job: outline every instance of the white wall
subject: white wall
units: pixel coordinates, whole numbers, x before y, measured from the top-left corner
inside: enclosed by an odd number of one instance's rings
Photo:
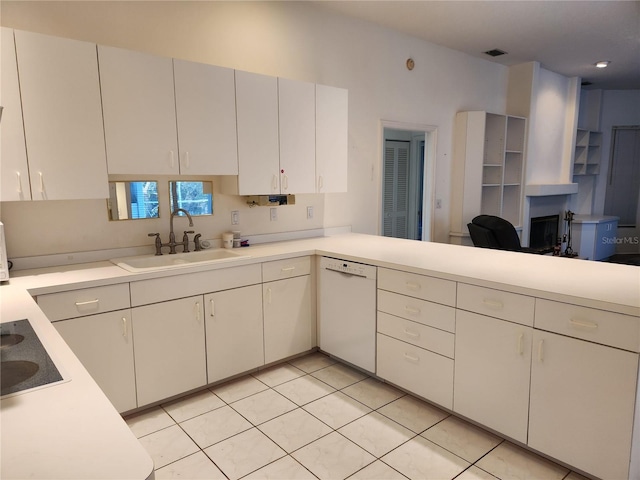
[[[349,193],[343,194],[298,196],[296,206],[280,207],[278,222],[269,222],[268,208],[247,208],[241,198],[215,194],[215,217],[196,219],[196,228],[206,238],[214,238],[231,228],[229,211],[240,210],[242,232],[249,234],[349,225],[357,232],[378,234],[381,161],[380,120],[387,120],[437,126],[435,197],[442,200],[443,208],[435,211],[435,241],[447,242],[449,227],[450,163],[454,114],[461,110],[484,110],[504,114],[506,102],[507,68],[360,21],[325,12],[322,8],[302,2],[20,2],[2,1],[0,20],[5,26],[94,42],[266,74],[342,87],[349,89]],[[2,204],[1,216],[6,225],[9,257],[17,257],[152,244],[146,232],[159,231],[165,236],[168,229],[168,218],[131,222],[108,222],[104,201],[78,201],[74,202],[31,202]],[[306,205],[316,206],[315,220],[306,220]],[[408,71],[404,63],[411,56],[415,62],[414,71]]]

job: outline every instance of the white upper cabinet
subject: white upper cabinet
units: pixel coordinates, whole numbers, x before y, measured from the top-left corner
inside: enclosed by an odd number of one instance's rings
[[[21,92],[24,126],[33,200],[108,198],[108,187],[98,69],[95,44],[15,30],[16,52]]]
[[[278,78],[279,128],[280,163],[280,194],[299,193],[315,193],[315,138],[316,134],[315,107],[315,84]]]
[[[175,174],[179,172],[177,145],[176,118],[172,59],[113,47],[98,46],[98,53],[100,72],[108,169],[110,174]]]
[[[175,59],[173,63],[174,67],[175,93],[180,169],[180,174],[201,175],[238,175],[238,166],[234,70],[215,66]]]
[[[278,78],[241,71],[236,71],[236,87],[238,154],[239,169],[238,178],[238,195],[266,194],[280,194],[278,124]]]
[[[13,29],[1,28],[1,57],[0,104],[3,108],[0,126],[0,156],[1,160],[0,185],[0,201],[31,200],[31,195],[23,126],[22,110],[20,96]]]
[[[347,192],[348,146],[348,91],[344,89],[316,84],[316,159],[317,193]]]

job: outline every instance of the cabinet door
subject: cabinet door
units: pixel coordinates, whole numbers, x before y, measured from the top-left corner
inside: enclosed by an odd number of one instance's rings
[[[599,478],[628,478],[638,364],[638,355],[633,353],[541,331],[535,331],[533,342],[534,351],[531,372],[531,398],[529,420],[529,446]]]
[[[117,410],[123,412],[137,408],[134,365],[133,342],[131,323],[131,310],[118,311],[54,322],[54,326]]]
[[[221,67],[174,59],[175,95],[180,165],[180,173],[194,175],[238,175],[236,123],[235,88],[234,70]]]
[[[253,285],[245,287],[209,294],[204,296],[206,331],[207,361],[208,382],[210,383],[239,374],[263,365],[264,361],[262,308],[262,285]]]
[[[204,316],[202,306],[203,296],[197,296],[139,307],[132,309],[132,318],[135,337],[135,365],[138,401],[140,407],[190,390],[207,384],[206,371]]]
[[[177,139],[172,59],[111,47],[99,45],[98,50],[104,119],[104,130],[109,174],[178,174]]]
[[[239,176],[238,181],[238,195],[265,194],[280,194],[279,175],[278,114],[278,96],[277,78],[240,71],[236,71],[236,93]]]
[[[0,27],[1,37],[0,105],[3,107],[0,125],[0,156],[2,160],[0,164],[0,201],[31,200],[31,195],[26,153],[22,114],[15,49],[14,34],[12,29]]]
[[[454,394],[454,411],[523,443],[527,441],[527,434],[532,328],[480,315],[458,310],[456,317]]]
[[[16,30],[15,37],[25,135],[32,189],[32,199],[40,200],[108,198],[108,184],[104,145],[104,138],[96,48],[95,44]]]
[[[267,364],[290,356],[310,350],[312,346],[312,329],[310,279],[309,275],[302,276],[263,284],[265,364]]]
[[[278,78],[279,125],[280,165],[280,174],[281,194],[310,193],[316,193],[315,179],[315,84]]]
[[[317,193],[347,192],[348,148],[348,91],[344,89],[316,84],[316,157]]]

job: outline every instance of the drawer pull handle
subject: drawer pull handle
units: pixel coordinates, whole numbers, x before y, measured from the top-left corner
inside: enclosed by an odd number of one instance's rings
[[[523,355],[524,351],[524,333],[521,333],[518,338],[518,353],[519,355]]]
[[[175,168],[175,155],[173,150],[170,150],[169,152],[170,168],[173,169]]]
[[[324,176],[320,175],[318,177],[318,192],[320,192],[324,186],[323,177]]]
[[[404,331],[404,333],[408,336],[415,338],[419,338],[420,336],[420,334],[418,333],[412,332],[405,328]]]
[[[572,326],[591,329],[595,329],[599,328],[597,323],[583,320],[579,320],[575,319],[571,318],[573,319],[570,319],[570,323]]]
[[[504,308],[504,304],[502,302],[495,300],[487,299],[483,299],[482,302],[487,307],[499,310],[501,310]]]
[[[126,338],[127,336],[127,321],[126,317],[122,317],[123,336],[124,337]]]
[[[269,287],[266,292],[267,299],[267,303],[270,304],[272,303],[272,297],[271,288]]]
[[[405,352],[404,355],[404,357],[405,359],[414,363],[418,363],[420,359],[419,358],[419,357],[411,355]]]
[[[413,307],[407,305],[406,307],[405,305],[405,311],[410,314],[415,315],[420,314],[420,309]]]
[[[211,299],[210,302],[210,308],[211,306],[210,312],[210,316],[213,317],[215,316],[215,304],[213,299]]]
[[[17,179],[18,188],[17,189],[17,193],[21,195],[23,194],[21,178],[21,174],[18,170],[16,173]]]
[[[200,302],[196,302],[195,307],[195,316],[196,314],[195,320],[199,322],[200,318]]]
[[[544,344],[544,340],[540,340],[538,347],[538,360],[541,364],[543,362],[544,358],[543,353],[544,355],[544,348],[543,350]]]
[[[406,280],[405,284],[408,289],[413,290],[420,290],[421,288],[421,284],[415,282],[407,281]]]
[[[75,302],[75,305],[78,307],[94,304],[98,304],[99,303],[99,299],[93,299],[95,300],[91,300],[82,302]]]
[[[274,175],[276,174],[272,175],[272,190],[277,190],[278,186],[278,179],[276,175]]]
[[[294,266],[290,266],[288,267],[283,267],[281,268],[281,272],[285,272],[283,273],[294,271],[296,267]]]

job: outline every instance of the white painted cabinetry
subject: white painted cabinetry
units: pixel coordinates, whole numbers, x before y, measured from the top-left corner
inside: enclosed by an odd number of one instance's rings
[[[106,141],[107,160],[109,174],[175,174],[179,172],[178,160],[175,103],[172,59],[119,48],[98,45],[98,52],[104,121],[104,137]]]
[[[263,301],[264,323],[264,345],[265,365],[309,350],[313,347],[312,332],[315,328],[315,324],[311,309],[311,297],[310,257],[303,257],[286,260],[263,263]]]
[[[458,310],[456,316],[456,354],[453,411],[474,420],[523,443],[527,440],[531,351],[532,328],[486,316]]]
[[[184,175],[238,175],[235,91],[235,77],[234,70],[217,66],[173,59],[174,72],[176,113],[180,167],[180,173]]]
[[[279,132],[280,162],[280,194],[297,193],[315,193],[316,151],[315,84],[306,82],[278,78]]]
[[[262,289],[260,285],[248,286],[204,295],[206,333],[207,367],[208,383],[212,383],[256,368],[264,364],[263,319],[262,314]]]
[[[207,384],[203,296],[196,296],[132,308],[132,319],[135,338],[135,365],[138,401],[140,405],[146,405],[203,386]]]
[[[0,104],[3,108],[0,126],[0,177],[0,201],[31,200],[31,193],[29,175],[26,152],[18,76],[14,37],[14,30],[1,26],[0,79]]]
[[[637,317],[537,299],[535,327],[562,334],[539,330],[534,331],[531,373],[531,393],[529,417],[529,446],[600,478],[630,478],[629,466],[637,386],[640,331]]]
[[[263,194],[280,194],[278,123],[278,89],[277,78],[243,71],[236,71],[236,88],[238,155],[239,168],[238,179],[238,194],[242,195]]]
[[[117,410],[123,412],[137,408],[133,346],[133,338],[128,283],[108,286],[91,288],[37,296],[37,302],[57,330]]]
[[[316,85],[316,192],[322,193],[347,192],[348,150],[348,90],[340,88],[322,85]]]
[[[33,200],[44,200],[108,198],[107,168],[105,159],[103,125],[100,97],[100,88],[95,44],[34,33],[15,30],[15,40],[29,172]],[[20,181],[23,192],[28,188],[25,178]],[[15,172],[11,177],[16,178]]]
[[[527,441],[531,352],[535,298],[526,296],[467,284],[459,283],[457,295],[456,328],[456,356],[453,410],[523,443]]]
[[[455,282],[378,267],[377,361],[376,372],[379,377],[419,395],[450,410],[453,404],[455,308]]]

